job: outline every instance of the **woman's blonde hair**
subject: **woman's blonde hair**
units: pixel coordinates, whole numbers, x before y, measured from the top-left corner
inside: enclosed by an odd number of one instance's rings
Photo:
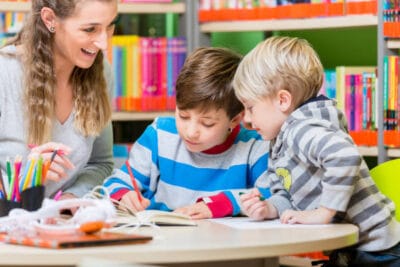
[[[238,68],[234,78],[233,83],[237,97],[242,100],[258,100],[262,98],[272,96],[280,90],[287,90],[292,96],[293,107],[297,107],[308,99],[317,95],[323,83],[323,67],[317,54],[311,46],[306,40],[297,38],[275,36],[277,37],[271,37],[260,43],[244,57]]]
[[[55,93],[56,79],[54,71],[54,62],[52,48],[54,35],[47,29],[41,18],[41,11],[44,6],[52,9],[58,18],[63,19],[67,18],[73,14],[78,3],[86,0],[73,0],[69,1],[59,0],[32,0],[32,10],[21,31],[9,44],[23,45],[24,51],[22,58],[25,78],[24,83],[25,88],[24,97],[28,130],[27,137],[28,143],[37,144],[41,144],[51,140],[51,136],[55,113]],[[111,109],[106,81],[105,81],[103,69],[103,54],[99,52],[92,66],[86,69],[75,67],[71,75],[70,79],[73,89],[73,93],[75,117],[74,127],[85,136],[97,136],[110,120],[111,116]],[[115,0],[97,0],[110,2]]]

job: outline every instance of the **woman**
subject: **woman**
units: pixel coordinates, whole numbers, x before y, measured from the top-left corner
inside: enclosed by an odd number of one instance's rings
[[[107,49],[107,43],[114,30],[114,22],[117,15],[117,0],[111,0],[32,0],[32,11],[21,32],[0,50],[0,161],[3,168],[7,157],[13,158],[17,155],[21,155],[25,158],[31,153],[40,153],[45,160],[50,158],[54,150],[59,151],[53,161],[46,177],[46,196],[51,196],[60,190],[64,192],[61,198],[80,197],[99,184],[110,174],[113,166],[112,155],[112,130],[110,121],[111,113],[108,91],[112,86],[111,79],[111,72],[108,68],[103,69],[103,50]],[[34,147],[31,152],[29,147]]]

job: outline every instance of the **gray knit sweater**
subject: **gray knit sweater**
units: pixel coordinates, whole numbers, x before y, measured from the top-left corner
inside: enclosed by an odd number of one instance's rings
[[[104,178],[110,175],[113,167],[112,154],[112,145],[113,141],[111,124],[108,125],[98,137],[85,137],[74,128],[74,112],[72,112],[67,120],[62,124],[55,120],[53,128],[52,141],[57,142],[64,143],[72,148],[72,153],[67,157],[75,164],[75,169],[68,171],[68,177],[59,182],[48,181],[46,184],[46,196],[51,196],[60,189],[66,192],[81,196],[88,192],[93,186],[102,184]],[[22,102],[23,90],[22,83],[23,79],[21,62],[16,58],[5,56],[0,54],[0,166],[4,175],[5,163],[8,156],[12,160],[17,155],[22,155],[25,161],[29,151],[26,141],[26,126],[24,118]],[[107,67],[105,73],[109,88],[112,86],[111,71]],[[15,46],[7,46],[3,51],[15,53]]]
[[[278,136],[272,143],[270,155],[268,176],[272,179],[271,191],[273,195],[270,200],[277,209],[280,215],[285,209],[306,210],[312,210],[321,206],[338,211],[333,222],[353,223],[359,227],[359,240],[358,249],[368,251],[377,251],[391,247],[400,241],[400,226],[394,217],[395,206],[389,199],[379,192],[370,175],[366,164],[346,130],[346,124],[343,113],[336,108],[334,101],[323,97],[319,97],[295,110],[284,123]]]

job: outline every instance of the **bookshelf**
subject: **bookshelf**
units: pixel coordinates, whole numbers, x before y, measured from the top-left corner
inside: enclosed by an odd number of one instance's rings
[[[400,50],[400,39],[394,39],[384,40],[382,27],[383,21],[383,15],[381,4],[378,4],[378,15],[367,14],[363,15],[353,15],[330,17],[321,17],[298,19],[284,19],[252,20],[222,21],[204,22],[199,25],[198,33],[202,40],[198,45],[210,45],[210,34],[217,32],[244,32],[259,31],[266,32],[292,30],[309,30],[324,29],[347,28],[378,27],[378,72],[383,73],[383,55],[392,55]],[[379,114],[378,120],[380,121],[378,133],[378,146],[374,147],[359,146],[360,153],[364,156],[377,157],[379,163],[383,162],[389,157],[400,157],[400,149],[394,148],[386,148],[383,141],[383,95],[382,90],[379,90],[378,101],[378,106]],[[377,87],[382,88],[381,79]]]
[[[384,37],[384,16],[383,18],[384,10],[383,3],[379,2],[378,7],[378,65],[378,73],[384,74],[384,57],[392,55],[398,55],[400,47],[400,38],[397,39],[393,38],[388,38]],[[384,110],[383,106],[384,100],[384,94],[383,90],[378,90],[378,120],[379,124],[378,126],[380,130],[378,130],[378,163],[382,163],[390,158],[396,158],[400,157],[400,149],[396,149],[388,148],[384,145],[384,131],[381,129],[384,129]],[[383,79],[378,79],[378,88],[384,88],[384,83]]]

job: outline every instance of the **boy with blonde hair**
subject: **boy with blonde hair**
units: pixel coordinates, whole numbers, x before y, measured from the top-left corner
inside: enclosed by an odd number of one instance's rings
[[[113,198],[120,201],[134,211],[153,209],[173,211],[189,215],[194,219],[213,218],[238,215],[241,211],[239,193],[250,189],[256,184],[261,187],[265,184],[269,142],[264,141],[255,131],[246,129],[241,125],[244,107],[235,95],[231,83],[242,56],[227,49],[207,47],[196,49],[186,60],[176,82],[176,108],[175,117],[157,118],[144,132],[134,144],[129,155],[129,164],[114,172],[104,183]],[[128,173],[129,166],[132,170],[139,194],[134,189],[134,185]],[[269,191],[266,187],[264,197],[268,197]]]
[[[265,201],[260,201],[257,189],[241,197],[244,213],[257,220],[279,218],[283,223],[300,224],[350,223],[359,226],[359,243],[353,247],[335,251],[330,256],[330,261],[323,266],[400,266],[400,226],[394,217],[395,207],[392,201],[380,193],[370,175],[366,164],[348,133],[344,114],[337,109],[334,101],[318,94],[323,81],[323,67],[317,54],[305,39],[286,37],[271,37],[256,46],[241,62],[235,75],[233,84],[236,94],[245,107],[245,121],[251,124],[265,139],[271,141],[269,158],[268,177],[271,181],[271,197]]]

